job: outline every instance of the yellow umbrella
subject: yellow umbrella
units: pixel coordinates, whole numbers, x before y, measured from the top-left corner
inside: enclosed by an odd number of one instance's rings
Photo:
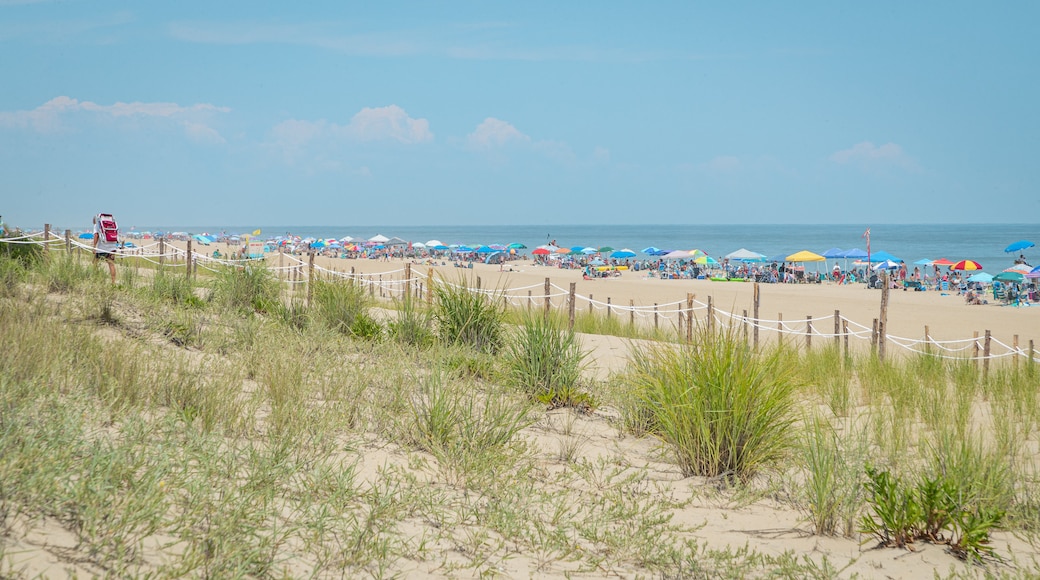
[[[787,256],[785,261],[792,262],[818,262],[827,260],[823,256],[806,250],[804,250],[788,256]]]

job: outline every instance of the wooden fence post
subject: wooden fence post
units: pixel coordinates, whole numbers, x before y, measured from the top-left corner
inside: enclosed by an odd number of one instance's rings
[[[165,237],[160,237],[158,241],[159,243],[159,261],[160,271],[163,267],[165,262]]]
[[[308,265],[308,274],[307,285],[306,304],[307,308],[310,308],[312,302],[314,275],[314,262],[315,252],[309,252]]]
[[[593,294],[589,293],[589,314],[591,315],[593,312]]]
[[[630,299],[630,325],[634,327],[635,321],[635,314],[634,299]]]
[[[807,314],[806,321],[806,347],[807,353],[811,348],[811,343],[813,327],[812,326],[812,316]]]
[[[843,319],[842,322],[842,331],[844,346],[844,357],[847,359],[849,355],[849,342],[848,321]]]
[[[67,254],[71,254],[72,249],[71,234],[71,230],[66,229],[64,235],[66,251]]]
[[[572,331],[574,327],[575,319],[576,297],[576,282],[571,282],[569,286],[568,309],[568,329]]]
[[[882,274],[882,291],[880,313],[878,332],[878,359],[884,362],[885,356],[887,329],[887,311],[889,299],[889,274],[885,270]]]
[[[192,273],[193,254],[192,247],[192,239],[189,238],[187,242],[186,259],[186,276],[190,281]]]
[[[45,253],[49,253],[49,241],[51,228],[51,224],[48,223],[44,225],[44,243],[43,247]]]
[[[759,310],[760,292],[759,283],[755,281],[753,289],[753,317],[754,321],[753,334],[753,347],[757,350],[759,343]]]
[[[746,345],[748,340],[748,310],[744,308],[742,317],[743,325],[742,323],[743,329],[743,339]]]
[[[980,348],[978,342],[979,332],[974,330],[973,335],[973,353],[972,358],[977,370],[978,365],[978,361]]]
[[[431,266],[428,270],[427,279],[426,300],[428,304],[432,305],[433,301],[434,272],[434,270]]]
[[[713,300],[713,296],[709,295],[707,298],[707,305],[706,324],[708,332],[710,333],[714,331],[714,317]]]
[[[402,298],[406,299],[410,299],[411,295],[411,290],[412,286],[411,279],[411,263],[406,261],[405,266],[404,279],[405,277],[404,284],[402,290]]]
[[[985,330],[984,345],[984,352],[983,367],[984,377],[988,376],[990,363],[991,347],[991,330]]]
[[[840,312],[837,308],[834,312],[834,343],[836,349],[840,349]]]
[[[924,340],[926,353],[930,353],[931,350],[929,325],[925,325],[924,330]]]
[[[874,317],[872,324],[871,343],[871,347],[872,351],[876,352],[877,345],[878,341],[878,330],[879,328],[878,319]]]
[[[687,334],[687,341],[692,343],[693,337],[693,304],[695,297],[693,293],[687,293],[687,326],[686,330]]]
[[[612,313],[612,298],[608,296],[606,302],[607,306],[606,309],[606,316],[608,321],[610,320]]]
[[[656,332],[659,328],[659,319],[658,304],[654,302],[654,328]]]
[[[547,322],[550,314],[551,305],[550,292],[551,287],[550,278],[546,277],[544,281],[544,317]]]

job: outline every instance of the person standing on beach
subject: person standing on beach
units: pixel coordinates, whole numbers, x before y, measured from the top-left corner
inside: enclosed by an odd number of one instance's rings
[[[117,247],[117,242],[108,242],[101,231],[101,227],[97,214],[93,219],[93,242],[95,262],[103,259],[107,262],[112,284],[116,283],[115,253]]]

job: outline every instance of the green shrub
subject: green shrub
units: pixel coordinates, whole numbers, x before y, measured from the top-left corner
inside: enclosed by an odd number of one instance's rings
[[[509,379],[513,386],[535,399],[553,408],[568,406],[581,407],[591,407],[591,396],[581,391],[579,384],[586,356],[572,331],[563,330],[555,318],[538,315],[526,315],[522,326],[517,329],[516,335],[506,348],[505,359]]]
[[[204,304],[194,293],[194,285],[184,274],[172,274],[160,269],[153,276],[150,290],[153,296],[163,301],[167,301],[177,305],[187,305],[200,308]]]
[[[314,317],[329,328],[341,333],[361,338],[378,338],[382,333],[382,326],[368,313],[369,301],[364,289],[350,281],[341,281],[335,282],[319,280],[314,282],[313,295]]]
[[[431,311],[423,307],[410,297],[406,297],[398,303],[398,307],[395,318],[388,325],[388,334],[395,340],[401,343],[424,348],[433,344],[435,337],[432,327],[433,315]]]
[[[81,263],[69,254],[52,252],[45,261],[43,273],[48,291],[65,294],[73,291],[83,282],[91,278],[96,271]]]
[[[681,346],[653,345],[634,352],[634,372],[630,378],[654,414],[654,423],[674,453],[682,473],[687,476],[697,475],[746,481],[759,471],[772,466],[786,454],[791,444],[792,405],[795,386],[792,358],[779,348],[756,353],[730,330],[717,332],[701,329],[693,343]]]
[[[497,354],[503,343],[503,306],[494,296],[467,288],[465,279],[460,279],[458,284],[441,283],[435,287],[436,305],[434,316],[437,326],[438,337],[445,344],[464,344],[484,353]]]
[[[230,309],[238,311],[251,311],[265,313],[274,311],[280,303],[280,283],[263,262],[251,262],[244,266],[223,268],[219,273],[214,286],[214,299]]]
[[[814,415],[807,423],[800,447],[805,477],[803,492],[811,525],[815,534],[824,535],[841,534],[850,538],[856,530],[856,519],[863,501],[863,487],[860,480],[858,466],[865,461],[867,438],[851,428],[845,439],[840,438],[834,427],[824,419]]]

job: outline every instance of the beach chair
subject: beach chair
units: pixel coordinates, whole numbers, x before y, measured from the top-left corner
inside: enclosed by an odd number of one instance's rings
[[[994,284],[993,289],[993,297],[995,301],[999,301],[1003,303],[1007,302],[1007,297],[1004,289],[1001,285]]]

